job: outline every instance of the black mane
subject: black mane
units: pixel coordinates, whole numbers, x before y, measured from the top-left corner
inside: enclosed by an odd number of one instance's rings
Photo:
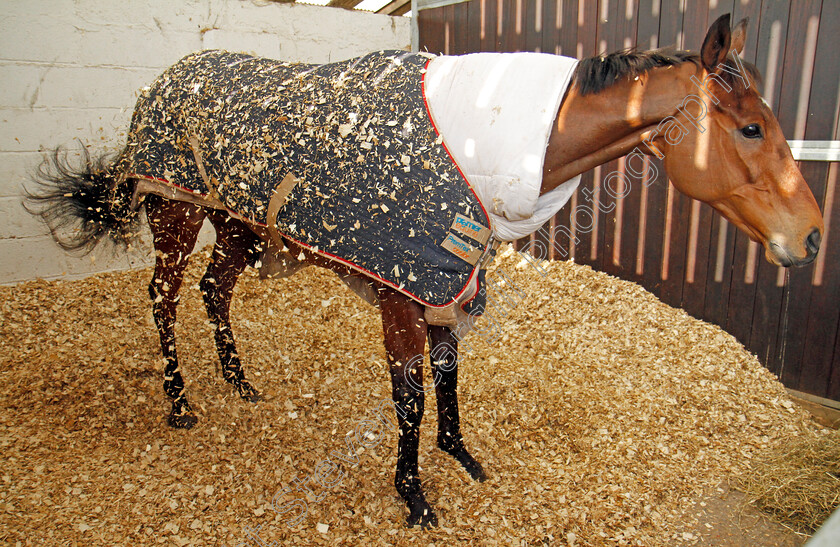
[[[626,50],[588,58],[581,60],[576,68],[573,81],[581,95],[585,95],[598,93],[610,87],[624,77],[635,78],[644,74],[654,68],[680,65],[687,62],[691,62],[699,66],[702,61],[697,53],[681,50],[665,49],[648,51]],[[746,71],[756,83],[760,83],[761,77],[757,68],[752,64],[741,59],[741,63]],[[731,74],[723,72],[719,74],[729,85],[735,83],[735,77]],[[738,69],[730,56],[725,64],[734,70]]]

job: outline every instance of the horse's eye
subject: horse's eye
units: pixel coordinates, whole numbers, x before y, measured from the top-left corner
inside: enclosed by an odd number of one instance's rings
[[[741,129],[741,132],[744,137],[751,139],[756,139],[762,137],[762,132],[761,127],[757,124],[749,124]]]

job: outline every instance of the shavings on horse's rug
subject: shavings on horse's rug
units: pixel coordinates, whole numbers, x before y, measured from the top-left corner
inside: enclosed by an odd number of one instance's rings
[[[319,253],[348,264],[398,288],[427,305],[442,306],[453,302],[469,283],[480,257],[488,251],[489,220],[476,196],[449,157],[427,115],[422,94],[422,78],[428,57],[400,52],[382,52],[339,63],[317,66],[282,62],[239,54],[212,51],[192,54],[166,71],[139,99],[130,140],[128,172],[147,178],[162,179],[174,186],[209,197],[253,224],[262,225]]]
[[[455,303],[477,316],[483,307],[483,269],[494,254],[494,240],[512,240],[534,231],[566,203],[578,184],[578,176],[543,196],[539,195],[544,156],[551,124],[577,62],[569,58],[535,54],[478,54],[459,57],[440,57],[396,51],[380,52],[329,65],[304,65],[216,51],[192,54],[170,68],[142,93],[135,111],[128,146],[117,172],[139,179],[138,193],[153,192],[228,210],[257,227],[264,227],[280,249],[289,240],[387,284],[431,308]]]

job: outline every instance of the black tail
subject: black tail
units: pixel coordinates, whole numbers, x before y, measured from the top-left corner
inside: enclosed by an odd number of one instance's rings
[[[118,158],[104,156],[92,159],[86,148],[82,146],[81,166],[76,167],[69,162],[65,151],[58,148],[45,158],[34,178],[37,187],[31,191],[27,189],[24,205],[27,211],[43,219],[56,242],[66,251],[81,251],[87,254],[104,238],[120,247],[126,247],[134,240],[137,233],[137,210],[132,207],[133,190],[135,185],[133,181],[119,181],[115,175],[115,166]]]

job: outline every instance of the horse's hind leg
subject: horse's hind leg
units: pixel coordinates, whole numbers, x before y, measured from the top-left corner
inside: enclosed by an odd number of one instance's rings
[[[178,428],[191,428],[197,420],[186,398],[183,379],[178,366],[175,339],[175,325],[179,291],[189,256],[193,249],[205,215],[204,210],[196,205],[170,200],[154,195],[147,195],[146,200],[146,210],[155,248],[156,258],[154,275],[148,289],[153,302],[153,314],[159,332],[164,363],[164,391],[172,400],[172,409],[168,418],[169,425]]]
[[[245,377],[237,351],[229,319],[230,304],[234,288],[238,278],[248,264],[255,264],[261,250],[261,243],[258,237],[242,222],[233,218],[223,211],[210,211],[208,216],[216,231],[216,241],[210,263],[200,285],[209,319],[215,328],[215,339],[224,379],[235,386],[243,399],[253,402],[260,401],[260,395]]]
[[[438,418],[438,431],[437,446],[458,460],[474,480],[483,481],[487,478],[482,466],[471,456],[465,447],[460,429],[460,424],[457,391],[457,368],[458,364],[457,341],[448,327],[430,325],[428,334],[432,372],[435,382]]]

